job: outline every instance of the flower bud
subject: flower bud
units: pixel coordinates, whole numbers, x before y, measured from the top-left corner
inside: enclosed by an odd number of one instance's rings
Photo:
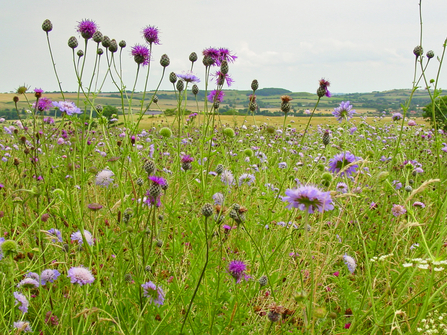
[[[113,38],[110,42],[109,51],[113,53],[117,51],[118,50],[118,46],[116,40],[114,39]]]
[[[197,95],[199,92],[198,86],[195,84],[192,86],[192,93],[195,95]]]
[[[165,54],[164,53],[161,57],[160,62],[161,66],[165,68],[166,67],[170,65],[170,61],[169,57]]]
[[[206,217],[210,217],[213,213],[213,206],[211,204],[207,203],[203,205],[202,210],[202,214]]]
[[[119,47],[121,48],[125,48],[127,44],[126,43],[124,40],[121,40],[119,43]]]
[[[197,62],[198,57],[196,53],[194,52],[192,52],[189,57],[189,60],[194,63],[196,60]]]
[[[83,50],[78,50],[77,52],[77,56],[80,57],[84,56],[84,54]]]
[[[413,52],[416,57],[417,58],[421,56],[422,56],[423,52],[423,50],[422,46],[419,46],[419,45],[415,47],[413,51]]]
[[[108,48],[110,46],[111,42],[110,38],[109,37],[104,35],[102,41],[102,45],[104,48]]]
[[[92,38],[94,42],[98,43],[102,42],[103,36],[103,35],[100,31],[96,31],[93,35]]]
[[[48,19],[45,19],[42,25],[42,29],[46,32],[48,32],[46,33],[50,32],[53,28],[52,22]]]
[[[257,80],[256,79],[252,81],[251,85],[251,89],[254,91],[256,91],[258,89],[259,85]]]
[[[103,53],[104,51],[102,48],[98,48],[97,53],[100,57]]]
[[[223,60],[221,64],[220,71],[225,75],[229,72],[229,68],[228,63],[226,60]]]
[[[183,91],[184,87],[184,82],[182,80],[178,80],[180,81],[177,81],[176,87],[179,92]]]
[[[76,37],[73,36],[69,38],[68,42],[68,46],[73,49],[74,49],[78,46],[78,42]]]
[[[426,56],[429,60],[430,59],[434,57],[434,52],[431,50],[427,52]]]
[[[177,77],[175,73],[173,72],[171,72],[169,77],[169,81],[174,84],[177,80]]]

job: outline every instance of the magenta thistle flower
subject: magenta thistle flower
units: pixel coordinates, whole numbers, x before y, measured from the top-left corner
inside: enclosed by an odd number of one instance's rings
[[[393,204],[392,210],[392,214],[396,217],[400,216],[406,213],[406,210],[404,206],[400,205]]]
[[[313,186],[302,186],[296,189],[287,189],[285,192],[286,196],[281,198],[285,202],[289,202],[289,204],[285,207],[290,209],[297,208],[303,211],[307,211],[311,214],[317,210],[321,212],[334,209],[334,208],[330,194],[330,192],[324,192]]]
[[[53,283],[60,275],[59,271],[55,269],[47,269],[43,271],[42,272],[40,277],[41,279],[41,285],[46,285],[47,282]]]
[[[223,91],[219,90],[212,90],[208,96],[207,97],[209,102],[214,102],[216,101],[220,103],[223,101],[223,96],[224,98],[225,94]]]
[[[24,314],[28,312],[29,303],[26,297],[22,294],[18,292],[15,292],[13,293],[16,300],[16,305],[20,304],[19,308],[22,312]]]
[[[62,112],[64,112],[68,115],[70,116],[74,114],[80,114],[82,113],[81,109],[76,106],[73,102],[66,100],[68,101],[65,101],[53,102],[53,106],[57,108]]]
[[[153,176],[149,176],[148,179],[153,182],[152,183],[160,186],[164,186],[167,185],[167,180],[162,177]]]
[[[136,45],[131,48],[131,54],[134,58],[135,62],[144,66],[148,65],[150,61],[150,51],[146,46],[140,45]]]
[[[354,273],[356,266],[356,262],[354,258],[346,254],[343,257],[344,262],[348,268],[349,271],[352,275]]]
[[[359,157],[354,156],[353,154],[348,151],[346,151],[346,152],[338,154],[332,158],[329,162],[329,169],[332,173],[336,174],[340,173],[340,175],[341,176],[345,175],[349,176],[355,172],[359,165],[355,164],[354,164],[345,169],[345,167],[354,162],[361,160],[361,158]],[[341,174],[340,172],[341,170],[345,170],[341,172]]]
[[[194,161],[194,158],[189,155],[183,155],[181,159],[181,163],[190,163]]]
[[[235,260],[230,262],[228,269],[229,274],[236,280],[236,283],[239,283],[246,269],[246,264],[242,261]]]
[[[330,82],[324,79],[324,78],[319,81],[320,87],[320,88],[324,90],[325,94],[324,95],[328,96],[326,97],[331,97],[331,93],[329,92],[328,87],[330,86]]]
[[[159,29],[154,26],[147,26],[147,27],[143,29],[143,35],[146,41],[150,44],[154,44],[159,45],[160,43],[158,35],[159,33]]]
[[[68,275],[67,277],[71,279],[71,283],[74,284],[79,284],[80,286],[93,283],[95,279],[94,277],[89,270],[81,266],[82,267],[73,267],[68,270]]]
[[[237,56],[231,54],[229,50],[230,49],[224,48],[219,48],[219,61],[221,62],[225,60],[229,63],[233,63],[237,58]]]
[[[193,72],[188,72],[186,73],[180,74],[176,74],[177,77],[188,83],[192,82],[195,83],[199,83],[200,81],[200,79],[193,74],[191,73]]]
[[[213,59],[214,63],[214,65],[220,65],[219,59],[220,53],[218,49],[214,48],[206,48],[208,49],[204,49],[202,53],[204,57],[209,57]]]
[[[352,109],[352,106],[349,101],[345,101],[347,102],[341,102],[339,106],[333,110],[332,115],[336,117],[339,122],[342,122],[343,120],[347,120],[351,119],[356,112],[356,111]]]
[[[46,97],[43,97],[39,99],[37,103],[37,110],[42,111],[48,111],[51,109],[52,105],[52,100]],[[36,102],[31,106],[34,108],[36,108]]]
[[[218,71],[213,75],[216,79],[216,84],[220,86],[221,86],[226,82],[228,87],[232,86],[231,85],[234,81],[230,76],[229,74],[224,74],[220,71]]]
[[[96,31],[97,30],[97,26],[95,22],[91,20],[86,19],[79,22],[77,29],[77,30],[81,35],[84,39],[90,39]]]
[[[150,281],[140,285],[142,286],[144,290],[143,294],[144,296],[149,298],[150,299],[150,303],[152,303],[156,305],[163,305],[165,297],[165,296],[164,292],[160,286],[157,287],[152,281]]]

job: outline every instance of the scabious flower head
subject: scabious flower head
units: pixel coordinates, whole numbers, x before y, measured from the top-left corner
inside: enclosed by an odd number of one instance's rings
[[[73,102],[67,100],[65,101],[53,102],[53,106],[57,108],[62,112],[64,112],[68,115],[70,116],[74,114],[81,114],[82,112],[82,110],[76,106]]]
[[[223,205],[224,201],[224,199],[225,199],[223,194],[221,193],[215,193],[212,197],[214,201],[214,204],[217,205]]]
[[[413,205],[414,207],[425,208],[425,204],[422,202],[417,201],[413,203]]]
[[[246,269],[246,264],[242,261],[235,260],[230,262],[228,269],[229,274],[235,279],[237,283],[239,283]]]
[[[146,46],[140,45],[137,44],[131,48],[131,54],[134,58],[135,62],[144,66],[148,65],[150,61],[150,51]]]
[[[214,102],[216,101],[220,103],[223,102],[223,98],[225,95],[225,93],[221,90],[212,90],[208,96],[207,97],[209,102]]]
[[[73,267],[68,270],[68,275],[67,277],[71,279],[71,283],[74,284],[79,284],[80,286],[93,283],[95,279],[94,277],[89,270],[81,266],[82,267]]]
[[[20,304],[19,308],[22,312],[24,314],[28,312],[29,303],[26,297],[22,294],[18,292],[15,292],[13,293],[16,300],[16,305]]]
[[[332,113],[337,119],[340,122],[344,120],[348,120],[352,118],[356,111],[352,109],[352,106],[349,101],[345,101],[347,102],[341,102],[339,106],[340,107],[335,108],[333,112]]]
[[[20,332],[32,332],[32,327],[31,329],[30,325],[28,321],[18,321],[13,323],[14,328],[18,330]]]
[[[52,103],[51,99],[50,99],[46,97],[43,97],[39,99],[37,103],[37,110],[41,111],[49,111],[51,108],[53,103]],[[32,108],[36,108],[36,102],[34,102],[32,106],[34,107]]]
[[[329,171],[334,172],[332,173],[337,174],[342,170],[348,165],[354,162],[361,160],[361,158],[359,157],[354,156],[353,154],[348,151],[346,151],[346,152],[338,154],[332,158],[329,162]],[[358,164],[354,164],[340,173],[340,177],[344,175],[349,176],[355,172],[358,167]]]
[[[97,174],[96,179],[96,185],[107,187],[112,183],[113,183],[113,179],[112,178],[114,175],[114,173],[110,170],[106,168]]]
[[[158,38],[159,31],[157,27],[153,26],[148,26],[143,29],[143,35],[146,41],[150,44],[154,44],[158,45],[160,44],[159,37]]]
[[[403,117],[401,113],[393,113],[392,118],[393,121],[397,121],[402,119]]]
[[[78,229],[78,231],[71,234],[71,239],[72,241],[76,241],[79,245],[82,245],[83,243],[83,237],[80,231]],[[93,245],[94,243],[94,241],[92,235],[89,231],[85,230],[84,231],[84,235],[86,240],[89,245]]]
[[[55,269],[47,269],[43,271],[42,272],[40,277],[41,279],[41,285],[46,285],[47,282],[53,283],[60,275],[59,271]]]
[[[36,280],[32,278],[24,278],[23,280],[18,283],[17,287],[20,288],[20,287],[27,288],[38,288],[39,286],[39,282]]]
[[[200,79],[191,72],[187,72],[187,73],[180,74],[176,74],[177,77],[186,82],[191,83],[199,83],[200,81]]]
[[[393,204],[392,210],[392,214],[396,217],[400,216],[406,213],[406,211],[405,207],[401,205]]]
[[[163,305],[164,303],[164,299],[165,295],[161,287],[159,286],[157,287],[152,281],[148,281],[140,286],[144,289],[143,295],[146,297],[150,298],[150,303],[152,303],[156,305]]]
[[[59,241],[59,242],[63,242],[62,236],[61,232],[58,229],[52,228],[46,232],[49,234],[51,238],[52,236],[52,242],[55,243]]]
[[[352,275],[354,273],[356,266],[356,262],[354,258],[346,254],[343,257],[344,262],[348,268],[349,271]]]
[[[250,185],[254,183],[255,181],[255,176],[252,174],[243,173],[239,178],[239,185],[243,185],[241,184],[246,183],[248,185]]]
[[[222,172],[221,176],[221,180],[225,185],[230,186],[234,185],[234,177],[231,171],[226,169]]]
[[[81,34],[81,35],[83,38],[88,39],[92,38],[97,29],[97,26],[95,22],[91,20],[85,19],[78,23],[77,31]]]
[[[34,272],[28,272],[25,276],[26,278],[30,278],[35,280],[38,281],[40,280],[40,278],[38,274]]]
[[[296,189],[287,189],[285,192],[286,196],[281,198],[285,202],[290,202],[285,208],[297,208],[303,211],[307,211],[312,214],[317,210],[321,212],[334,209],[334,208],[330,194],[330,192],[324,192],[313,186],[302,186]]]
[[[348,187],[346,183],[340,182],[339,182],[336,187],[336,190],[341,193],[347,193],[348,191]]]

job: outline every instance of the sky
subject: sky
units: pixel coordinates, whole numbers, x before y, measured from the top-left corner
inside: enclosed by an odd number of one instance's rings
[[[297,92],[315,92],[322,77],[331,82],[330,90],[334,93],[367,92],[411,88],[414,74],[414,61],[413,48],[420,43],[421,31],[419,12],[419,0],[324,0],[314,1],[292,0],[228,0],[224,1],[206,0],[121,1],[111,0],[57,0],[23,1],[1,0],[0,23],[0,92],[12,92],[22,85],[57,92],[58,86],[50,56],[45,33],[40,27],[45,19],[50,19],[54,25],[49,37],[57,71],[64,91],[75,91],[77,87],[73,66],[72,51],[66,44],[70,36],[76,36],[80,43],[78,49],[84,49],[84,41],[76,30],[78,22],[84,19],[92,19],[103,34],[118,41],[125,40],[127,45],[122,54],[123,80],[128,90],[134,86],[137,67],[130,52],[132,46],[145,43],[141,31],[148,26],[158,26],[161,45],[153,46],[148,88],[155,89],[161,78],[162,68],[159,63],[162,54],[167,54],[172,61],[161,84],[160,89],[173,89],[167,77],[170,72],[181,73],[190,69],[189,53],[195,52],[200,56],[192,72],[200,78],[199,89],[204,89],[204,67],[201,63],[201,50],[211,47],[226,47],[239,58],[230,67],[230,74],[234,81],[230,89],[249,90],[253,79],[257,79],[260,88],[277,87]],[[425,52],[432,49],[435,54],[427,69],[428,78],[435,78],[440,68],[436,56],[441,56],[447,33],[447,0],[422,0],[422,44]],[[89,42],[86,57],[86,78],[90,77],[94,61],[95,43]],[[143,90],[147,70],[142,68],[136,84],[136,91]],[[447,86],[447,73],[441,69],[439,87]],[[116,87],[108,78],[102,91],[116,91]],[[101,68],[100,79],[105,73],[105,68]]]

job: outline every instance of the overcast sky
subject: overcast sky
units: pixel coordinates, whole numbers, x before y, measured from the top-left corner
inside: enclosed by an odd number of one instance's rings
[[[321,0],[317,1],[287,0],[266,1],[262,0],[176,0],[151,1],[82,0],[73,1],[59,0],[21,1],[1,0],[0,23],[0,92],[14,91],[22,84],[47,91],[59,90],[49,55],[45,34],[40,27],[44,19],[50,19],[54,27],[49,36],[63,90],[73,91],[77,88],[73,69],[72,52],[67,43],[69,36],[77,36],[83,49],[83,40],[76,31],[77,23],[83,19],[93,19],[103,34],[120,41],[125,39],[127,46],[123,52],[123,78],[129,90],[133,85],[137,66],[130,55],[131,46],[144,43],[141,30],[148,25],[159,27],[161,45],[154,46],[149,84],[149,89],[155,89],[161,73],[160,56],[167,53],[172,62],[166,71],[180,73],[190,68],[189,54],[194,51],[200,56],[203,49],[210,47],[226,47],[239,57],[230,67],[230,73],[235,81],[231,88],[243,90],[250,89],[251,80],[257,79],[261,87],[281,87],[296,92],[316,92],[319,78],[325,78],[331,82],[330,91],[336,93],[368,92],[412,87],[414,60],[412,49],[420,43],[419,0]],[[432,49],[437,57],[447,36],[447,0],[426,0],[422,2],[424,52]],[[194,72],[202,81],[198,88],[203,89],[204,68],[200,61],[195,64]],[[439,64],[434,57],[427,73],[430,78],[435,76]],[[441,71],[440,86],[445,88],[447,81],[446,71]],[[92,42],[86,60],[88,64],[94,62]],[[168,89],[172,88],[166,75],[161,88]],[[116,90],[109,80],[102,91]],[[137,90],[143,90],[143,75],[137,85]]]

